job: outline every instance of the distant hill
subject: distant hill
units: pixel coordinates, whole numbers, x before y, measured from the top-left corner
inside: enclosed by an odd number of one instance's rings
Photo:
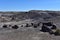
[[[36,19],[34,20],[41,19],[46,20],[59,17],[60,15],[60,11],[50,11],[44,10],[46,11],[40,10],[31,10],[27,12],[0,12],[0,16],[1,20],[0,21],[2,20],[5,21],[3,20],[8,21],[18,21],[28,19]]]

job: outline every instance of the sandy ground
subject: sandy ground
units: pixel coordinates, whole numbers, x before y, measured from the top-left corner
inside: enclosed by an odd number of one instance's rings
[[[2,32],[0,32],[0,40],[60,40],[60,36],[54,36],[54,35],[51,35],[49,33],[44,33],[44,32],[36,31],[36,29],[32,30],[31,29],[27,29],[27,30],[20,30],[19,28],[18,30],[8,30],[8,31],[4,30],[5,32],[2,31]],[[9,31],[9,32],[8,31]]]
[[[28,27],[29,28],[23,27],[24,28],[20,27],[18,29],[14,29],[8,28],[5,29],[1,27],[0,30],[0,40],[60,40],[60,36],[50,35],[49,33],[45,32],[45,33],[40,31],[40,30],[39,26],[38,28]],[[30,23],[31,21],[32,20],[28,21],[24,20],[26,21],[13,22],[0,23],[0,25],[7,24],[15,24],[19,25],[27,23]],[[57,23],[56,23],[56,24],[60,25]]]

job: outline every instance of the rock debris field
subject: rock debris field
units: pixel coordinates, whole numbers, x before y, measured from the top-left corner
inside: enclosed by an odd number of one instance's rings
[[[24,12],[0,12],[0,40],[60,40],[60,34],[58,35],[56,35],[54,34],[56,29],[60,29],[60,11],[49,11],[35,10],[30,10],[32,11]],[[50,22],[52,23],[47,23]]]
[[[34,28],[32,25],[31,27],[25,27],[25,25],[26,23],[31,24],[29,23],[30,21],[27,21],[27,22],[25,20],[24,21],[19,21],[19,22],[7,22],[7,23],[1,23],[1,24],[6,24],[7,25],[11,24],[11,25],[18,25],[19,28],[18,29],[13,29],[13,28],[7,26],[7,28],[4,28],[2,27],[0,28],[0,40],[60,40],[60,36],[55,36],[54,34],[51,35],[51,34],[48,33],[48,32],[42,32],[40,30],[41,29],[41,23],[40,26],[38,26],[37,28]],[[20,26],[23,25],[23,27]],[[24,25],[23,22],[24,22]],[[26,22],[26,23],[25,22]],[[21,24],[22,23],[22,24]]]

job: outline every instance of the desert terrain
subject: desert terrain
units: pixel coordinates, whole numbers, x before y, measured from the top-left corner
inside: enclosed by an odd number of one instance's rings
[[[60,40],[60,36],[55,36],[53,33],[52,35],[47,32],[41,32],[40,30],[42,26],[42,23],[49,22],[53,22],[54,26],[55,24],[57,28],[60,29],[60,11],[51,11],[43,10],[45,11],[41,10],[31,10],[27,12],[0,12],[0,40]],[[31,23],[38,24],[36,23],[40,23],[38,27],[36,28],[32,27],[34,26],[26,27],[25,28],[26,24],[32,25],[31,24]],[[14,29],[11,27],[8,26],[10,25],[14,26],[12,25],[18,25],[19,28],[18,29]],[[3,28],[3,25],[7,25],[7,28]],[[20,26],[23,25],[23,27]]]

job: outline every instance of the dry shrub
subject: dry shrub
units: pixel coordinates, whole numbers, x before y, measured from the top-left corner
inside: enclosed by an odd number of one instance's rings
[[[60,35],[60,29],[56,29],[55,33],[53,34],[56,35]]]

